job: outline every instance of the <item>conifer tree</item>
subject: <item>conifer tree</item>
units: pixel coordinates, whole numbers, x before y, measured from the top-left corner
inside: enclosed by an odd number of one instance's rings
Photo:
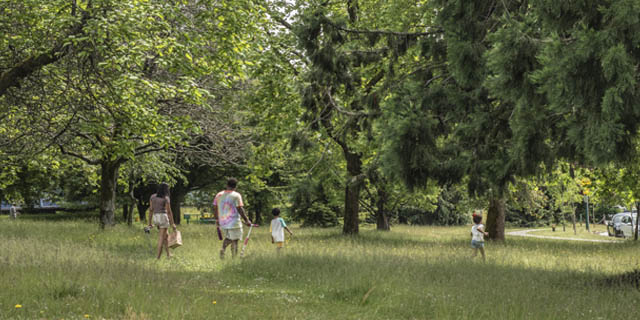
[[[371,124],[381,116],[381,100],[389,91],[396,76],[395,68],[403,63],[401,59],[418,38],[433,33],[416,30],[416,17],[403,11],[420,5],[410,1],[400,1],[380,7],[373,1],[351,1],[346,4],[313,3],[300,15],[296,32],[302,49],[310,65],[304,77],[306,85],[302,93],[302,103],[306,111],[305,122],[331,139],[341,148],[346,164],[345,210],[343,233],[348,234],[358,234],[360,195],[364,182],[374,170],[368,170],[364,161],[374,141]],[[387,13],[381,16],[373,14],[376,10]],[[401,19],[392,12],[405,14]],[[394,22],[402,31],[393,30]],[[377,29],[375,25],[382,25],[385,29]],[[372,176],[376,182],[384,180]]]

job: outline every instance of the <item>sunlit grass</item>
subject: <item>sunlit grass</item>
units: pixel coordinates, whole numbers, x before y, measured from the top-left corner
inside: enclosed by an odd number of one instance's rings
[[[147,238],[139,224],[132,228],[122,224],[104,233],[91,221],[64,221],[54,222],[1,219],[0,224],[0,284],[0,319],[83,319],[86,314],[91,318],[126,319],[270,319],[275,318],[324,319],[449,319],[489,317],[499,319],[586,319],[637,318],[628,308],[640,304],[640,290],[630,286],[609,286],[602,279],[639,268],[640,252],[635,243],[593,243],[510,237],[504,244],[486,243],[487,263],[470,259],[469,227],[421,227],[395,226],[392,232],[378,232],[369,226],[362,227],[360,237],[343,237],[338,229],[302,229],[292,226],[295,237],[288,242],[284,253],[278,256],[268,234],[268,227],[254,228],[245,259],[218,259],[219,243],[213,225],[189,224],[180,227],[185,245],[174,251],[175,259],[155,261],[149,245],[155,242],[156,232]]]

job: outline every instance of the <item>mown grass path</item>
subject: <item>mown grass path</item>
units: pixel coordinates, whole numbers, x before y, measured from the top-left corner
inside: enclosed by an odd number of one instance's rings
[[[544,239],[562,240],[569,241],[583,241],[590,242],[611,243],[621,243],[621,240],[615,240],[593,239],[586,239],[571,237],[564,237],[552,236],[540,235],[530,234],[533,232],[546,231],[546,229],[529,229],[525,230],[520,230],[507,232],[507,235],[511,236],[515,236],[530,237]]]

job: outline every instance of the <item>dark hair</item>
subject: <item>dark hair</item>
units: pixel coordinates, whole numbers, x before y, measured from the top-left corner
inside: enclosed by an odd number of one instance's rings
[[[475,224],[478,224],[482,222],[482,216],[478,215],[473,215],[472,219]]]
[[[169,197],[170,195],[169,187],[168,184],[164,183],[160,183],[162,184],[159,184],[157,190],[156,197],[161,198]]]
[[[272,211],[272,215],[277,216],[279,216],[280,212],[280,209],[278,208],[273,208]]]
[[[236,188],[238,182],[237,179],[233,178],[229,178],[227,181],[227,187],[230,188]]]

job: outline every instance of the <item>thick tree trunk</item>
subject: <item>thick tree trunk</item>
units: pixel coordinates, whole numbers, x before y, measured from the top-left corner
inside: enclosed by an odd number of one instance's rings
[[[129,205],[125,203],[122,207],[123,213],[123,219],[124,221],[128,221],[128,219],[131,214],[129,211]]]
[[[181,204],[184,200],[186,194],[181,189],[176,191],[179,191],[177,192],[172,192],[171,195],[171,201],[170,206],[173,214],[174,224],[179,225],[181,221]]]
[[[357,177],[352,177],[351,181],[348,182],[345,191],[345,206],[344,219],[343,234],[359,234],[359,202],[360,186],[357,181]]]
[[[133,216],[134,208],[136,203],[133,190],[134,186],[134,182],[132,177],[129,182],[127,198],[129,213],[127,221],[127,225],[131,226],[133,222]]]
[[[345,206],[344,219],[343,234],[359,234],[359,200],[363,177],[361,169],[362,163],[360,154],[350,152],[346,147],[343,147],[345,158],[347,162],[348,182],[347,180],[345,191]]]
[[[138,201],[136,204],[140,220],[146,224],[147,214],[148,204],[145,205],[142,200],[138,200]]]
[[[378,186],[378,192],[377,190],[378,197],[376,205],[376,224],[377,230],[384,231],[390,231],[390,227],[387,216],[386,211],[386,204],[388,200],[388,195],[386,191],[382,187]]]
[[[145,224],[148,217],[148,212],[150,196],[155,193],[156,187],[155,185],[139,185],[133,189],[133,196],[135,199],[138,212],[141,222],[142,220]]]
[[[486,221],[486,230],[489,234],[488,238],[494,240],[501,240],[501,241],[505,239],[505,200],[501,197],[491,197],[489,201],[489,206]]]
[[[106,160],[101,163],[101,174],[100,197],[100,225],[103,229],[107,226],[113,226],[115,223],[114,214],[115,208],[116,186],[118,171],[120,165],[120,161],[110,161]]]

